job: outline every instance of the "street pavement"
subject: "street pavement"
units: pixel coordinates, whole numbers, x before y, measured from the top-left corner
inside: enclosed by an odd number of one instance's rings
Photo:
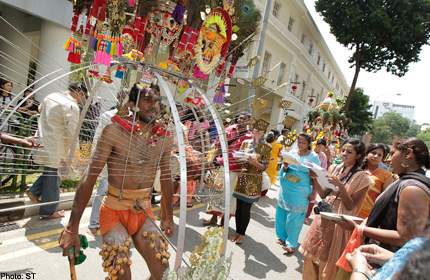
[[[57,241],[64,225],[66,225],[70,216],[70,211],[66,211],[66,218],[54,220],[41,220],[36,216],[16,221],[22,228],[0,233],[0,239],[3,243],[0,247],[0,279],[70,279],[69,267],[67,258],[62,257],[62,251]],[[252,207],[251,220],[243,244],[237,245],[227,240],[227,256],[233,253],[232,265],[229,275],[231,279],[301,279],[301,274],[304,258],[298,251],[286,256],[281,246],[276,244],[275,221],[276,206],[279,187],[275,184],[268,192],[268,198],[262,198]],[[93,237],[86,234],[88,224],[91,211],[91,207],[87,207],[83,215],[79,232],[87,236],[90,245],[85,251],[87,258],[84,263],[76,266],[77,279],[104,279],[108,275],[102,271],[102,261],[99,254],[102,244],[101,236]],[[201,245],[201,236],[209,227],[201,225],[203,220],[209,217],[205,212],[205,204],[194,201],[194,208],[188,208],[185,248],[185,256],[186,260],[196,245]],[[131,252],[133,279],[147,279],[149,273],[145,263],[133,246]],[[234,217],[230,221],[229,236],[235,233]],[[309,227],[304,224],[299,240],[299,244],[303,239]],[[175,224],[179,223],[179,208],[174,206],[175,216]],[[171,249],[172,256],[170,260],[170,267],[174,266],[175,252]],[[158,213],[159,205],[153,205],[154,213]],[[171,241],[177,244],[177,231]]]

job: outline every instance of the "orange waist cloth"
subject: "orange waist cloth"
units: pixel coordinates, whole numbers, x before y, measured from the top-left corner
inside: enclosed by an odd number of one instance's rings
[[[120,190],[109,185],[108,190],[108,194],[104,198],[100,210],[99,223],[102,236],[120,222],[127,228],[129,234],[132,235],[138,231],[143,224],[146,218],[146,213],[135,206],[139,206],[145,210],[151,218],[155,219],[154,215],[151,208],[149,197],[151,189],[140,189],[138,190],[124,189],[123,194],[123,198],[121,202],[117,201],[120,194]]]

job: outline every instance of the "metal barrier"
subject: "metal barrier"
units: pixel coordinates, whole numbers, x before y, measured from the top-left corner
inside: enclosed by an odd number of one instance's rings
[[[17,148],[11,149],[14,155],[13,158],[13,168],[11,169],[1,170],[1,175],[6,175],[11,174],[12,178],[11,187],[18,187],[22,188],[27,186],[26,181],[26,177],[31,174],[39,173],[43,173],[43,166],[37,169],[30,169],[31,163],[29,156],[31,149],[23,149],[21,145],[13,145]],[[14,134],[18,137],[28,137],[32,136],[31,128],[36,119],[40,116],[39,114],[31,116],[26,122],[24,117],[18,112],[14,112],[13,115],[17,117],[18,123],[14,122],[13,125],[16,129],[18,133]],[[84,119],[83,123],[93,124],[98,125],[98,120],[92,120]],[[9,115],[12,111],[8,110],[4,110],[2,115]],[[19,186],[17,186],[18,178],[21,175],[21,182]],[[81,127],[81,131],[80,135],[85,135],[81,132],[86,129]],[[8,121],[10,127],[12,122],[10,118]],[[94,129],[93,133],[96,131]]]

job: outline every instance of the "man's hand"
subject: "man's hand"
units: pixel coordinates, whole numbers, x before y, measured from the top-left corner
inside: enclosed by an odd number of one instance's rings
[[[22,139],[22,145],[27,147],[31,148],[35,147],[36,148],[44,147],[45,146],[41,144],[36,142],[35,139],[39,138],[36,136],[32,136],[30,137],[26,137]]]
[[[80,246],[80,242],[79,235],[77,234],[70,234],[63,230],[58,240],[60,246],[63,250],[63,256],[67,256],[69,251],[70,247],[75,246],[75,257],[79,257]]]
[[[166,236],[170,238],[172,237],[175,230],[175,225],[173,221],[173,219],[166,219],[164,223],[164,227]]]

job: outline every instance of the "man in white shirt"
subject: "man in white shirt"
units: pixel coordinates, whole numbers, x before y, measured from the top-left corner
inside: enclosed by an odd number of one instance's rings
[[[289,129],[285,128],[283,128],[281,132],[281,134],[278,138],[277,141],[281,142],[285,137],[287,137],[290,131]]]
[[[86,98],[87,92],[87,88],[80,82],[75,82],[69,86],[67,90],[63,92],[53,93],[45,97],[39,108],[40,114],[40,118],[38,124],[38,129],[36,133],[39,137],[39,141],[44,147],[37,150],[34,154],[34,162],[44,166],[44,172],[26,192],[32,202],[37,203],[44,202],[58,201],[59,199],[61,180],[57,173],[60,166],[67,158],[69,154],[69,150],[73,144],[73,138],[76,131],[80,113],[78,105]],[[64,216],[64,211],[57,211],[58,203],[40,207],[39,213],[42,219],[47,219],[60,218]],[[76,141],[76,145],[80,144]]]

